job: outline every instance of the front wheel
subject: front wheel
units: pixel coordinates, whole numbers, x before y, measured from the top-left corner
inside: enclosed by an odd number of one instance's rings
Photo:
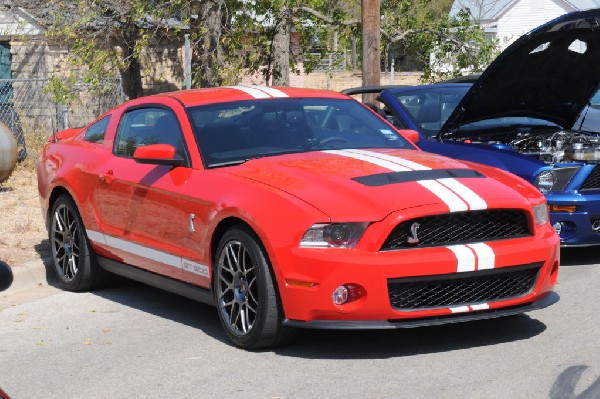
[[[219,316],[222,324],[229,338],[238,346],[245,349],[257,349],[271,347],[281,343],[289,334],[288,329],[282,326],[283,315],[278,294],[274,282],[267,256],[255,234],[249,229],[242,226],[236,226],[225,233],[220,242],[215,256],[214,271],[214,289]]]
[[[107,281],[108,275],[97,263],[93,252],[88,241],[81,217],[73,200],[68,195],[62,194],[53,204],[50,216],[49,237],[55,273],[62,288],[69,291],[82,291],[98,287]]]

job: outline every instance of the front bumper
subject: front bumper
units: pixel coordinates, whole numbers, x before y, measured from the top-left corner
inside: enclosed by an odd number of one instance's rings
[[[398,328],[404,326],[429,325],[515,314],[550,305],[557,297],[551,293],[558,274],[559,252],[559,238],[547,224],[535,237],[486,242],[491,259],[477,259],[479,268],[491,261],[495,270],[537,263],[542,265],[531,289],[520,296],[474,303],[464,303],[432,308],[401,310],[392,306],[388,284],[392,280],[444,275],[456,275],[459,280],[464,275],[477,273],[463,273],[460,269],[460,257],[448,247],[423,248],[381,252],[363,251],[359,249],[318,249],[291,247],[279,247],[272,259],[277,276],[278,285],[287,325],[295,325],[316,328],[355,328],[351,327],[333,327],[359,325],[363,328]],[[356,299],[340,305],[333,304],[332,292],[341,285],[358,287],[360,294]],[[482,254],[474,252],[476,258]]]
[[[469,321],[489,319],[520,314],[526,312],[542,309],[556,303],[560,298],[558,294],[554,292],[549,292],[548,294],[533,302],[517,306],[476,312],[464,314],[417,319],[371,321],[353,320],[316,320],[307,322],[285,319],[283,324],[290,327],[314,329],[359,330],[376,329],[390,329],[411,328],[456,323]]]
[[[588,194],[583,195],[579,194],[551,194],[547,196],[549,206],[577,206],[577,211],[572,213],[566,212],[550,212],[550,221],[553,226],[558,223],[562,224],[560,234],[561,246],[583,246],[600,245],[600,230],[597,229],[600,224],[600,194]]]

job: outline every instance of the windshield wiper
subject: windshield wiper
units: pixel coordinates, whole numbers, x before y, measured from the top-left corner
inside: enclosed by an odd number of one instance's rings
[[[228,161],[217,163],[212,163],[207,165],[208,168],[212,168],[230,166],[240,165],[245,163],[251,159],[249,158],[247,159],[243,159]]]

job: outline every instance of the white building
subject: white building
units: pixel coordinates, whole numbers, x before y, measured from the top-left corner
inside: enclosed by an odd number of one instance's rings
[[[456,16],[461,9],[466,9],[474,20],[480,22],[488,37],[498,39],[501,51],[519,37],[537,27],[559,16],[573,11],[600,8],[600,0],[477,0],[455,0],[449,14]]]

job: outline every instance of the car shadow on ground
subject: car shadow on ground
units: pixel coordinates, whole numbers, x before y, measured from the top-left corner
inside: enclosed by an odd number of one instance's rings
[[[295,341],[284,347],[276,348],[275,352],[284,356],[319,359],[381,359],[444,352],[499,344],[533,338],[543,332],[546,328],[545,324],[526,315],[519,315],[509,317],[436,326],[391,330],[353,331],[303,330]]]
[[[523,315],[437,326],[390,330],[344,331],[298,329],[293,340],[285,345],[269,350],[283,356],[323,359],[380,359],[450,351],[498,344],[529,339],[542,333],[546,328],[545,324],[535,319],[535,313],[531,317]],[[106,299],[150,314],[195,328],[209,336],[227,345],[232,345],[223,330],[215,308],[120,276],[115,276],[108,287],[93,291],[94,294]],[[44,260],[48,284],[58,288],[51,259],[46,251]]]
[[[283,356],[326,359],[380,359],[394,357],[410,356],[419,354],[443,352],[529,339],[543,332],[546,328],[544,323],[524,315],[449,325],[382,331],[338,331],[298,329],[297,334],[292,341],[283,346],[268,350]],[[216,312],[216,308],[124,278],[116,276],[110,287],[92,292],[100,297],[200,330],[205,334],[227,345],[232,345],[223,330]]]
[[[561,248],[561,267],[566,266],[585,265],[589,265],[600,264],[600,246],[592,246],[590,247],[577,247]]]

